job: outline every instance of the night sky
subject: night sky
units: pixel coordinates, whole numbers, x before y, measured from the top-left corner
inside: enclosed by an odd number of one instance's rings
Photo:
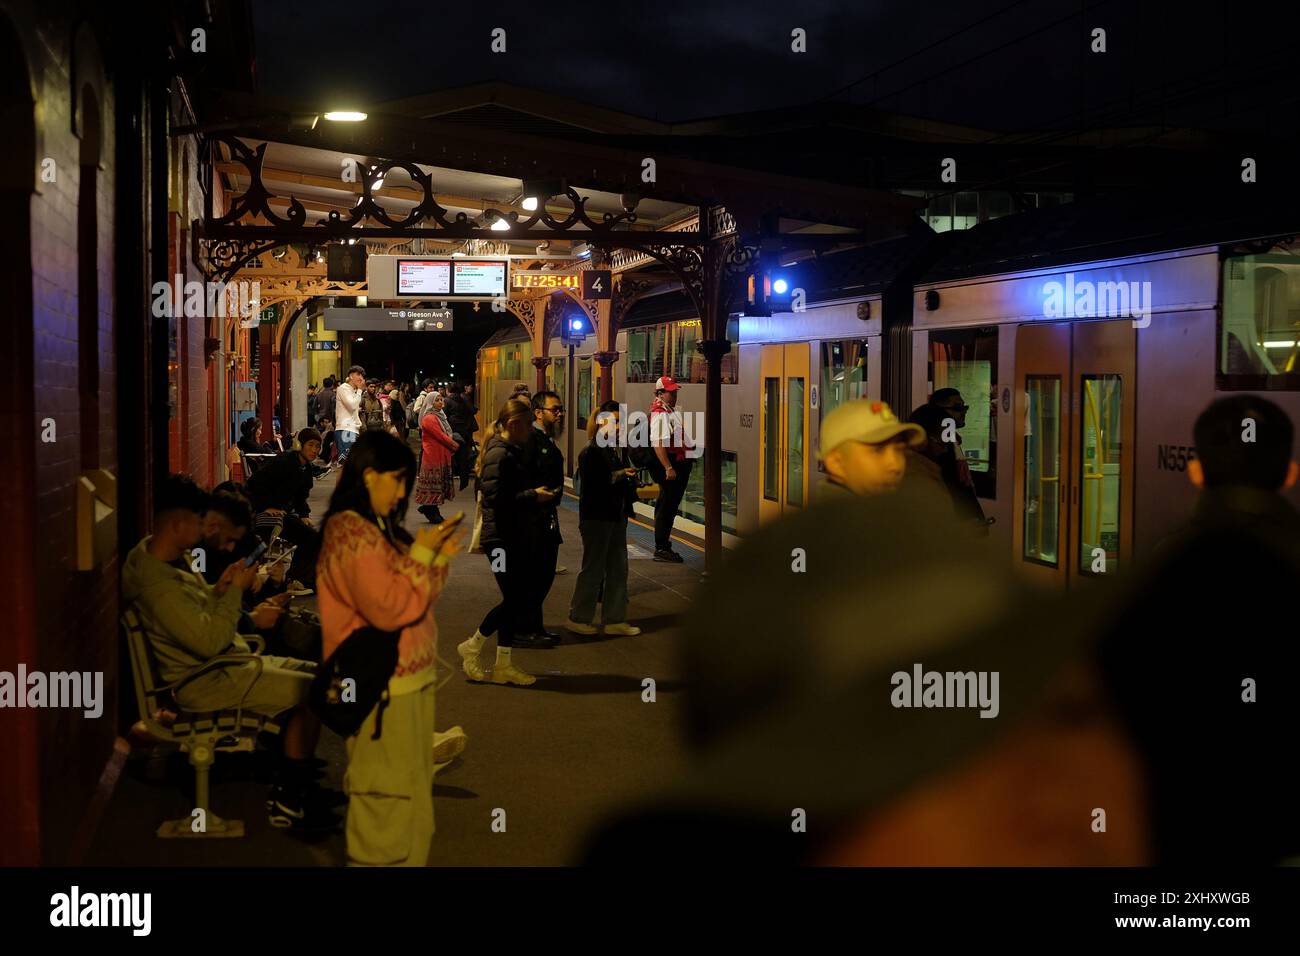
[[[484,81],[503,80],[666,121],[804,104],[833,96],[888,111],[1003,130],[1158,122],[1295,135],[1297,4],[1153,2],[1149,0],[889,0],[769,2],[714,0],[572,4],[431,2],[424,0],[313,1],[253,0],[259,82],[263,92],[326,104],[340,97],[371,103]],[[498,26],[507,30],[507,53],[490,53],[490,32]],[[1106,28],[1107,53],[1089,52],[1093,27]],[[806,29],[808,53],[791,53],[791,30]]]

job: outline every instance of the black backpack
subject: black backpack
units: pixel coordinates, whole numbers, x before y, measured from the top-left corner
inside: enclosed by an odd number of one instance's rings
[[[343,737],[350,737],[358,733],[372,709],[378,706],[373,739],[379,739],[382,731],[382,714],[389,700],[388,683],[398,665],[400,632],[383,631],[368,626],[354,630],[318,669],[309,690],[308,702],[323,724]]]

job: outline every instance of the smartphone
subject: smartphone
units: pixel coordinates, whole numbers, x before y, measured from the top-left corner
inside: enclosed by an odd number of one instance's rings
[[[267,546],[265,542],[259,541],[253,552],[244,559],[244,567],[249,568],[254,566],[263,553],[267,550]]]

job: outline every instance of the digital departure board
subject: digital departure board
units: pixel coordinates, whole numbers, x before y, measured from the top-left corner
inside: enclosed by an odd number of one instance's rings
[[[393,290],[397,297],[483,299],[508,296],[508,260],[502,258],[424,257],[420,258],[398,258],[395,265],[395,279]]]
[[[451,291],[451,260],[422,260],[399,260],[397,264],[397,291],[399,295],[448,295]]]
[[[507,292],[506,282],[507,262],[502,260],[486,260],[452,259],[452,294],[462,296],[505,296]]]

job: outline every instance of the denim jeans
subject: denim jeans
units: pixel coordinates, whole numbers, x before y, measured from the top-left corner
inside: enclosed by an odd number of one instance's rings
[[[356,441],[359,433],[351,431],[337,430],[334,432],[337,445],[339,451],[338,460],[340,462],[344,461],[352,446]]]

